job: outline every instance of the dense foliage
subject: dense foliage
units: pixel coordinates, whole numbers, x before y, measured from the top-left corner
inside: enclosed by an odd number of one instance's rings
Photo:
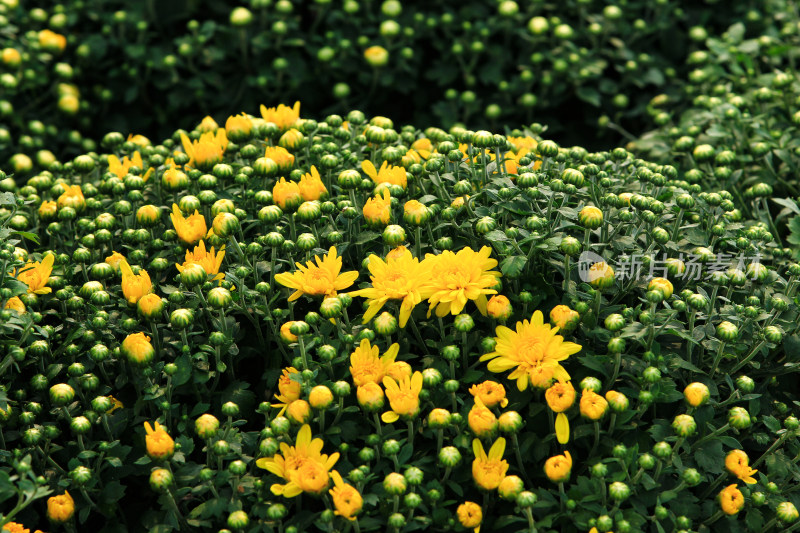
[[[191,527],[243,531],[372,530],[609,531],[787,531],[797,522],[798,430],[795,395],[799,352],[797,292],[800,267],[777,239],[769,210],[759,211],[767,183],[753,183],[754,194],[738,196],[671,166],[635,158],[623,148],[594,153],[544,140],[539,126],[502,136],[483,131],[399,128],[382,116],[368,120],[358,111],[316,122],[284,106],[230,117],[221,128],[210,118],[155,145],[140,137],[106,134],[103,153],[86,153],[19,182],[12,176],[2,181],[0,365],[3,386],[0,494],[6,519],[33,528],[166,531]]]

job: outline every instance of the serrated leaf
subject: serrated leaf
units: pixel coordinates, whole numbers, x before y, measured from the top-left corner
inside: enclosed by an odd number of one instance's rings
[[[722,474],[725,457],[722,444],[719,440],[714,439],[702,444],[694,453],[695,460],[700,468],[706,472],[713,474]]]
[[[527,262],[527,258],[523,256],[509,256],[500,263],[500,268],[503,275],[512,278],[518,277],[522,272]]]

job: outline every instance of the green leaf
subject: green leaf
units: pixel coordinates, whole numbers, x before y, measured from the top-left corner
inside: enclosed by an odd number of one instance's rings
[[[696,450],[694,454],[695,461],[700,468],[706,472],[713,474],[722,474],[725,457],[722,444],[719,440],[713,439],[705,443]]]
[[[33,233],[22,231],[16,231],[12,233],[15,235],[18,235],[31,241],[37,244],[41,244],[37,235]]]
[[[501,271],[503,275],[512,278],[518,277],[521,273],[527,262],[527,258],[524,256],[509,256],[503,260],[500,264]]]
[[[596,90],[592,88],[588,87],[579,87],[576,91],[577,96],[583,101],[588,103],[596,107],[600,107],[601,103],[601,97],[600,93]]]
[[[749,531],[761,531],[764,524],[764,519],[762,514],[758,509],[752,509],[747,511],[744,521]]]
[[[489,241],[498,241],[503,242],[508,241],[508,239],[504,232],[498,230],[494,230],[489,232],[485,235],[485,239]]]
[[[773,416],[768,415],[761,418],[761,419],[764,424],[770,431],[775,432],[779,431],[781,427],[780,422]]]
[[[191,376],[192,370],[192,365],[188,355],[184,354],[175,359],[174,363],[178,367],[178,371],[172,376],[172,384],[175,388],[188,382]]]

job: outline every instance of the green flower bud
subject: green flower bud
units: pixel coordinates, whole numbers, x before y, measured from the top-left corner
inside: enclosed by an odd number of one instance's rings
[[[92,476],[92,472],[89,468],[82,466],[78,466],[69,472],[69,476],[75,484],[79,486],[83,486],[91,480]]]
[[[657,458],[664,460],[668,459],[672,453],[672,447],[668,442],[663,441],[656,443],[653,447],[653,452]]]
[[[656,462],[656,458],[652,455],[648,453],[643,453],[638,459],[638,463],[640,467],[646,470],[649,470],[655,467]]]
[[[389,474],[384,478],[383,487],[386,492],[391,495],[400,495],[404,494],[407,488],[407,483],[403,475],[394,472]]]
[[[580,252],[581,248],[581,244],[576,238],[572,237],[565,237],[561,242],[559,248],[561,252],[573,257],[577,256]]]
[[[462,332],[468,332],[472,330],[475,324],[474,321],[470,315],[462,313],[456,316],[454,320],[454,325],[457,331]]]
[[[741,407],[732,407],[728,413],[728,422],[732,428],[741,430],[748,428],[751,424],[751,418],[747,410]]]
[[[625,500],[630,497],[631,491],[629,487],[625,483],[617,481],[610,484],[608,488],[610,498],[616,502],[621,502]]]
[[[738,327],[730,322],[728,321],[722,321],[717,327],[717,337],[721,340],[725,342],[731,342],[735,341],[738,337]]]
[[[589,390],[596,393],[600,392],[602,388],[602,383],[597,377],[588,376],[582,379],[579,386],[581,390]]]
[[[157,492],[165,492],[174,482],[174,478],[172,474],[169,470],[162,468],[157,468],[152,471],[149,480],[151,488]]]
[[[383,230],[382,236],[384,243],[390,246],[395,247],[403,243],[406,239],[405,230],[401,226],[397,225],[389,225]]]
[[[782,343],[783,333],[779,327],[775,326],[768,326],[763,329],[764,338],[771,343],[777,344]]]
[[[702,481],[702,475],[696,469],[692,468],[687,468],[682,472],[681,478],[689,487],[694,486],[698,484]]]
[[[63,406],[67,405],[73,401],[75,394],[74,388],[67,384],[61,383],[52,386],[49,391],[51,402],[56,406]]]
[[[249,524],[249,517],[243,510],[238,510],[231,513],[230,514],[227,520],[227,524],[229,528],[234,529],[242,529],[246,528]]]
[[[696,433],[697,425],[694,419],[691,415],[682,414],[676,416],[673,421],[672,427],[678,436],[683,437],[688,437]]]
[[[461,454],[458,449],[453,446],[442,447],[438,459],[441,466],[448,467],[454,467],[458,465],[461,461]]]
[[[177,329],[184,329],[192,325],[194,319],[193,312],[189,309],[175,309],[170,315],[170,322],[172,326]],[[205,270],[204,273],[205,276]]]
[[[505,434],[512,434],[517,432],[523,427],[523,420],[520,414],[515,411],[507,411],[502,413],[498,419],[498,425],[501,432]]]
[[[625,320],[622,315],[617,313],[613,313],[607,317],[604,322],[605,327],[610,331],[614,332],[618,331],[623,328],[625,324]]]

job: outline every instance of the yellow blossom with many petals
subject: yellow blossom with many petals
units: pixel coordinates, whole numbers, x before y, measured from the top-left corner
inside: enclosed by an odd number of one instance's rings
[[[525,390],[529,384],[539,388],[547,388],[553,379],[566,381],[570,379],[568,373],[559,363],[582,349],[580,345],[570,342],[564,342],[563,337],[556,334],[559,329],[543,323],[543,314],[538,310],[533,313],[531,321],[525,320],[516,324],[516,331],[504,326],[497,326],[495,350],[481,357],[481,361],[489,360],[488,369],[492,372],[503,372],[514,369],[508,379],[516,379],[519,391]]]
[[[215,164],[221,162],[226,148],[228,144],[228,140],[224,129],[218,129],[215,133],[210,131],[201,134],[198,140],[190,140],[186,133],[181,133],[181,140],[185,153],[190,157],[189,162],[185,165],[188,167],[196,167],[200,169],[210,169]]]
[[[487,456],[480,439],[474,439],[472,444],[475,457],[472,464],[472,475],[475,482],[481,489],[490,491],[497,489],[505,476],[509,466],[507,462],[503,458],[506,443],[505,439],[501,437],[496,440],[491,447]]]
[[[316,167],[312,165],[309,173],[304,174],[297,185],[303,200],[308,201],[320,200],[325,198],[328,194],[327,190]]]
[[[131,157],[125,156],[121,160],[116,155],[112,154],[108,156],[108,162],[109,172],[115,174],[119,179],[123,179],[128,175],[130,168],[135,166],[143,170],[143,158],[138,150],[133,153]]]
[[[572,460],[570,453],[566,450],[563,455],[557,455],[549,458],[545,463],[544,470],[547,477],[552,481],[557,483],[565,481],[569,478],[571,472]]]
[[[338,460],[339,452],[334,453],[329,456],[321,453],[324,444],[321,438],[312,439],[311,427],[305,423],[299,431],[293,447],[284,442],[280,443],[280,453],[271,458],[260,458],[256,461],[256,465],[286,480],[286,484],[272,484],[271,489],[273,494],[291,498],[296,496],[305,491],[318,493],[317,489],[323,486],[327,488],[329,472]],[[317,466],[306,466],[310,463],[317,463]],[[302,481],[301,477],[307,478]]]
[[[737,488],[736,484],[731,484],[722,490],[719,494],[720,505],[723,512],[728,515],[735,515],[743,508],[745,503],[743,493]]]
[[[58,523],[63,523],[68,521],[74,515],[75,509],[74,501],[67,490],[63,494],[50,497],[47,501],[47,517],[52,521]]]
[[[497,291],[493,289],[502,273],[492,270],[498,264],[497,260],[490,258],[492,248],[485,246],[477,252],[468,247],[460,250],[456,253],[445,251],[438,255],[427,254],[423,262],[430,268],[431,276],[425,288],[429,305],[428,317],[435,308],[437,317],[442,317],[448,314],[456,315],[462,312],[468,301],[474,301],[480,313],[486,317],[487,311],[487,295],[496,294]]]
[[[105,262],[108,264],[118,273],[120,272],[120,266],[122,262],[126,260],[125,256],[119,253],[120,252],[113,251],[111,256],[105,258]]]
[[[15,311],[20,315],[26,313],[26,308],[24,304],[20,298],[16,296],[13,297],[8,299],[8,300],[3,308],[8,309]]]
[[[152,427],[149,422],[144,422],[146,434],[145,440],[147,453],[150,458],[156,460],[162,460],[171,457],[174,452],[175,445],[174,441],[160,424],[157,420]]]
[[[752,469],[749,465],[749,458],[745,451],[736,449],[728,453],[725,459],[725,467],[730,473],[747,484],[754,484],[758,481],[752,476],[759,471]]]
[[[376,194],[375,197],[367,199],[363,207],[362,211],[364,218],[369,225],[375,227],[385,226],[391,221],[391,199],[389,191],[384,189],[381,194]]]
[[[279,169],[284,172],[292,168],[296,157],[283,147],[277,146],[269,146],[265,148],[265,155],[264,157],[272,160],[277,164]]]
[[[399,319],[399,324],[401,328],[405,327],[415,306],[428,296],[425,287],[430,277],[430,264],[413,257],[410,251],[404,248],[390,252],[385,261],[373,254],[369,256],[368,270],[371,276],[372,287],[351,292],[351,296],[360,296],[368,299],[368,307],[362,318],[365,324],[374,317],[389,300],[401,300]]]
[[[177,204],[173,204],[173,211],[170,215],[171,220],[180,240],[186,244],[193,245],[202,239],[206,234],[208,230],[204,216],[200,214],[198,210],[195,210],[194,214],[184,218]]]
[[[491,408],[499,404],[503,408],[508,405],[505,388],[499,383],[490,380],[486,380],[479,384],[475,384],[468,390],[473,397],[480,397],[481,400],[486,407]]]
[[[120,270],[122,274],[121,288],[124,296],[130,305],[134,305],[145,295],[151,293],[153,289],[151,279],[146,270],[142,269],[139,274],[134,274],[130,266],[127,261],[120,262]]]
[[[570,382],[559,381],[548,388],[545,393],[546,401],[551,410],[557,414],[555,422],[555,431],[558,442],[565,445],[569,439],[569,420],[564,412],[574,404],[576,397],[576,391]]]
[[[284,211],[295,209],[303,202],[303,196],[298,184],[293,181],[288,181],[281,177],[275,184],[272,191],[274,203],[280,207]]]
[[[416,371],[410,378],[406,376],[401,381],[396,381],[388,376],[383,378],[383,384],[386,390],[386,397],[389,399],[391,410],[384,413],[381,418],[384,422],[389,423],[395,422],[400,418],[409,419],[415,417],[419,411],[419,395],[422,389],[423,381],[422,373]]]
[[[176,267],[181,273],[190,263],[200,264],[209,276],[213,276],[212,280],[216,281],[224,279],[225,273],[219,273],[222,261],[225,255],[224,246],[216,253],[213,246],[207,251],[203,239],[199,243],[192,251],[187,250],[185,254],[185,262],[181,265],[176,263]]]
[[[79,212],[83,210],[85,206],[85,199],[81,187],[78,185],[70,185],[65,188],[63,193],[58,197],[57,202],[58,208],[70,207]]]
[[[272,407],[282,407],[277,416],[282,416],[289,404],[299,399],[302,391],[302,387],[301,382],[297,379],[291,378],[295,374],[299,379],[300,373],[295,367],[287,367],[283,369],[278,382],[279,393],[274,396],[280,403],[276,404],[272,404]]]
[[[460,505],[457,509],[456,513],[459,521],[462,526],[469,529],[473,529],[473,533],[479,533],[483,516],[481,506],[476,503],[468,501]]]
[[[346,289],[354,283],[358,276],[358,271],[352,271],[341,273],[342,259],[337,253],[336,246],[331,246],[327,255],[322,258],[315,256],[316,263],[309,261],[305,266],[299,263],[295,263],[299,271],[291,273],[280,273],[275,276],[275,281],[285,286],[296,290],[289,298],[289,302],[295,301],[303,295],[316,296],[335,296],[337,292]]]
[[[496,433],[499,423],[495,414],[485,406],[480,396],[474,396],[474,404],[468,414],[468,425],[475,435],[482,438],[492,436]]]
[[[277,107],[268,108],[261,104],[260,111],[264,121],[274,123],[282,132],[295,125],[299,119],[300,109],[300,102],[296,101],[293,108],[280,103]]]
[[[340,474],[335,470],[329,473],[334,482],[334,487],[329,490],[335,508],[334,514],[341,516],[347,520],[354,521],[361,510],[363,505],[363,500],[360,492],[350,485],[344,482]]]
[[[608,409],[608,401],[603,397],[588,389],[583,389],[580,402],[580,411],[583,416],[591,420],[599,420],[604,416]]]
[[[407,179],[406,170],[402,167],[389,165],[387,161],[383,162],[378,171],[370,160],[364,160],[361,165],[362,169],[373,181],[377,185],[385,183],[391,185],[398,185],[405,189],[407,186]]]
[[[41,262],[28,261],[26,265],[11,275],[19,281],[26,284],[28,293],[45,294],[52,292],[51,288],[46,286],[52,271],[55,258],[54,254],[50,253],[45,256]]]
[[[358,387],[370,382],[378,384],[382,383],[390,368],[395,363],[395,359],[399,351],[399,343],[392,344],[383,356],[379,356],[379,346],[372,346],[368,339],[362,339],[359,346],[353,351],[350,357],[350,371],[354,385]]]

